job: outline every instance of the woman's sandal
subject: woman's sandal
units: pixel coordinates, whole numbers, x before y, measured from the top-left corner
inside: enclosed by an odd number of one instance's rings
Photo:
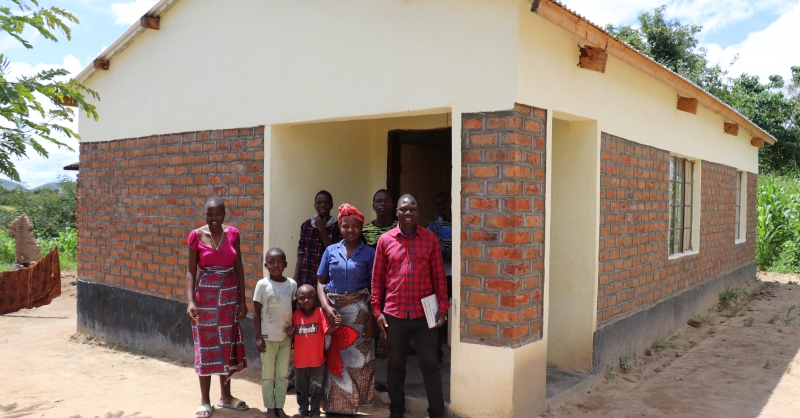
[[[213,405],[209,404],[202,404],[198,409],[196,413],[196,418],[206,418],[211,417],[215,409]]]
[[[234,397],[229,404],[220,402],[216,405],[223,408],[232,409],[238,411],[245,411],[249,409],[249,406],[243,401],[239,399]]]

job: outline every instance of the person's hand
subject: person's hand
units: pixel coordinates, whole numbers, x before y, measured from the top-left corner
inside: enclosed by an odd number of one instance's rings
[[[261,336],[257,336],[256,339],[256,346],[257,350],[261,353],[265,353],[266,351],[266,347],[263,339]]]
[[[382,336],[387,339],[387,334],[388,324],[383,314],[382,314],[377,317],[377,323]]]
[[[197,313],[197,308],[195,303],[190,301],[188,304],[187,311],[187,315],[191,322],[197,322],[199,321],[199,317]]]
[[[293,337],[295,330],[295,328],[291,326],[286,326],[284,330],[288,337]]]
[[[325,228],[325,223],[324,219],[320,216],[317,216],[314,220],[314,227],[318,229],[321,233],[325,233],[327,236],[327,232]]]
[[[238,308],[237,315],[239,319],[245,318],[247,314],[248,310],[245,302],[241,302]]]
[[[326,314],[331,322],[336,323],[337,319],[341,324],[341,317],[338,312],[332,306],[328,305],[324,310]]]
[[[375,327],[375,321],[370,318],[367,323],[363,335],[364,338],[370,338],[374,337]]]
[[[342,321],[341,316],[339,316],[337,315],[333,322],[335,326],[340,326],[342,325]]]
[[[438,328],[444,325],[447,318],[445,313],[440,311],[436,313],[435,318],[435,324],[434,328]]]

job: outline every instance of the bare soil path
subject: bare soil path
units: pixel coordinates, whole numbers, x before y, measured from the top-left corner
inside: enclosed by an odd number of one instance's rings
[[[107,346],[86,336],[76,334],[76,292],[74,272],[64,272],[62,283],[62,295],[47,306],[0,316],[0,366],[3,371],[0,381],[0,418],[37,417],[80,418],[132,418],[193,417],[199,403],[199,389],[196,375],[191,366]],[[260,382],[254,379],[234,377],[233,394],[247,402],[252,408],[245,413],[217,408],[213,415],[216,418],[245,418],[266,416],[266,409],[262,407]],[[298,411],[295,396],[290,394],[287,398],[286,411],[290,416]],[[389,410],[370,408],[362,416],[387,417]],[[212,382],[212,401],[219,395],[218,379]]]
[[[800,311],[800,289],[797,276],[759,273],[760,281],[752,281],[734,298],[720,308],[700,317],[703,323],[698,329],[687,325],[670,338],[656,343],[648,352],[626,358],[608,368],[604,376],[589,388],[543,415],[547,417],[746,417],[800,417]]]

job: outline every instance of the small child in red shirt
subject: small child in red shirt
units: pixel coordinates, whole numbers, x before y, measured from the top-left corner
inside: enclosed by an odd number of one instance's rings
[[[293,312],[291,332],[289,336],[294,338],[294,351],[295,383],[299,413],[292,418],[301,418],[306,417],[319,418],[321,414],[320,409],[320,404],[325,365],[325,356],[324,352],[325,336],[333,333],[341,324],[341,319],[337,318],[334,324],[330,324],[329,320],[320,307],[316,306],[316,291],[311,285],[303,285],[297,291],[297,302],[300,309]]]

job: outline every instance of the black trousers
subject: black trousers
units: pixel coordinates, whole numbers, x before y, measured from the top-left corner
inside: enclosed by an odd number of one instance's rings
[[[390,412],[395,413],[403,413],[405,404],[404,388],[409,344],[410,339],[414,340],[416,355],[423,378],[428,400],[428,413],[430,418],[442,418],[444,413],[444,399],[441,373],[437,354],[438,328],[429,329],[425,318],[403,319],[384,314],[388,325],[387,334],[387,340],[389,348],[389,358],[387,374],[387,383],[390,402]]]
[[[295,384],[300,416],[308,416],[321,415],[320,408],[320,402],[322,397],[323,383],[325,364],[316,367],[306,368],[295,368]]]

